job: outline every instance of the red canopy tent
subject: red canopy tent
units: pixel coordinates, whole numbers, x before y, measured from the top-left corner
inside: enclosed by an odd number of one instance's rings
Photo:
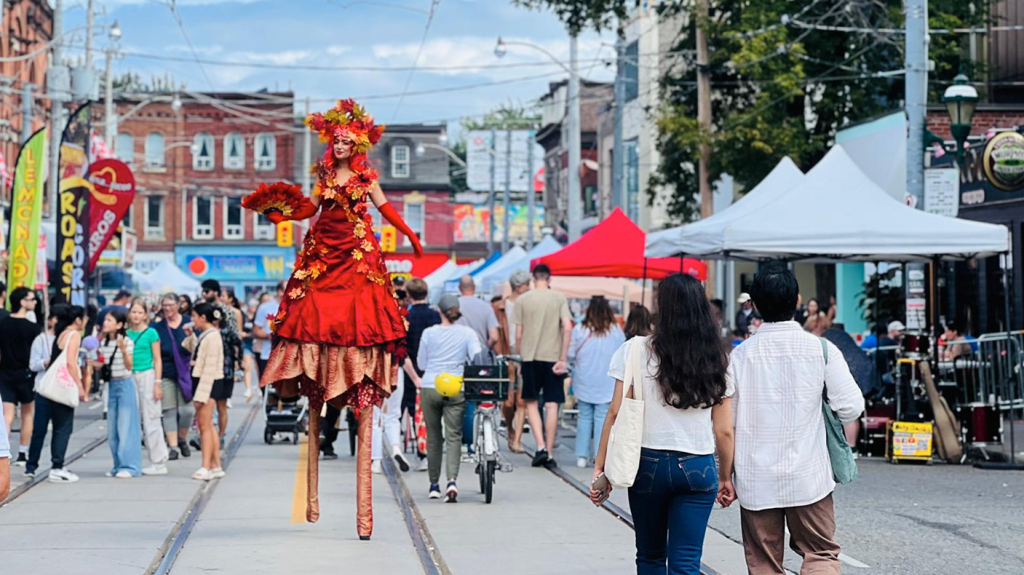
[[[557,252],[531,261],[531,268],[542,263],[547,265],[555,276],[578,276],[662,279],[674,273],[687,273],[701,280],[706,280],[707,268],[704,262],[689,258],[668,257],[660,258],[644,258],[645,233],[617,207],[607,218],[576,241]]]

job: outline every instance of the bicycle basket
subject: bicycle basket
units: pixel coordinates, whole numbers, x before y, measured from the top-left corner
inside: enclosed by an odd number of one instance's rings
[[[507,365],[470,365],[464,367],[463,386],[466,401],[503,401],[507,396],[509,382]]]

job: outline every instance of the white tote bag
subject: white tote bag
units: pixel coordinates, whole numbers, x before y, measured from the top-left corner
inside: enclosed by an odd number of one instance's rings
[[[642,385],[642,373],[645,366],[642,360],[642,349],[650,339],[646,337],[634,339],[628,349],[623,384],[623,393],[617,417],[610,432],[604,472],[613,486],[617,488],[629,488],[634,482],[639,465],[644,422],[644,405]],[[628,397],[630,388],[633,390],[633,398]]]
[[[37,392],[42,396],[52,401],[74,408],[79,405],[79,388],[68,368],[65,348],[48,368],[38,386]]]

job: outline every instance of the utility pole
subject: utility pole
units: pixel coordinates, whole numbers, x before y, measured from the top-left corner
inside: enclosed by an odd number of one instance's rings
[[[305,195],[311,194],[311,172],[312,168],[311,149],[311,130],[304,130],[303,145],[303,163],[304,169],[302,190]],[[307,96],[305,100],[305,113],[304,118],[309,117],[311,110],[311,99]]]
[[[63,65],[62,43],[63,39],[63,0],[55,0],[52,20],[54,44],[53,43],[51,65],[47,72],[47,84],[46,88],[51,101],[50,110],[51,114],[50,123],[49,184],[48,188],[49,206],[49,215],[56,221],[58,210],[56,209],[59,190],[59,168],[60,148],[63,128],[62,115],[63,109],[62,102],[69,100],[70,88],[70,78],[69,69]]]
[[[496,155],[496,128],[492,126],[490,134],[489,148],[490,164],[490,186],[488,198],[488,207],[489,215],[487,239],[487,247],[488,255],[493,254],[494,250],[495,211],[496,175],[495,157]]]
[[[697,79],[697,113],[699,125],[705,136],[710,133],[712,121],[711,96],[707,37],[704,29],[709,15],[708,0],[696,0],[695,21],[695,27]],[[711,152],[709,145],[703,143],[700,148],[698,175],[701,209],[701,220],[710,217],[713,213],[713,196],[708,174]],[[715,293],[714,285],[715,281],[714,267],[709,266],[706,284],[706,289],[709,294]]]
[[[114,57],[115,49],[112,42],[106,51],[105,74],[105,111],[104,124],[105,132],[104,137],[107,148],[110,152],[114,152],[115,148],[115,136],[117,129],[117,119],[113,99],[112,61]]]
[[[570,74],[568,86],[568,115],[566,128],[568,134],[568,238],[570,243],[575,242],[581,236],[582,204],[580,175],[581,153],[580,92],[580,83],[578,67],[578,44],[576,35],[572,35],[570,39]]]
[[[503,198],[503,225],[502,248],[502,254],[507,253],[509,248],[510,220],[511,173],[512,155],[512,129],[506,129],[506,145],[505,186]]]
[[[22,121],[21,142],[22,146],[26,143],[33,133],[32,127],[34,96],[33,93],[34,85],[27,82],[22,84]]]
[[[530,249],[534,246],[534,235],[535,213],[536,192],[534,188],[534,177],[533,150],[535,134],[532,128],[527,131],[527,232],[527,248]]]
[[[612,171],[612,187],[611,202],[612,208],[623,208],[629,218],[638,218],[639,214],[630,214],[624,187],[624,164],[623,119],[623,110],[625,103],[625,79],[624,42],[620,37],[616,42],[616,57],[617,67],[614,85],[613,134]]]
[[[92,48],[92,34],[94,23],[94,0],[88,0],[87,5],[85,44],[85,69],[91,69],[93,61]]]

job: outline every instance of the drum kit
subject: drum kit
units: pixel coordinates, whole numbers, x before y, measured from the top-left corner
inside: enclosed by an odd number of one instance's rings
[[[921,373],[920,364],[931,360],[933,352],[928,334],[910,333],[904,335],[898,346],[878,348],[879,358],[879,373],[883,383],[881,391],[874,397],[869,397],[862,427],[860,452],[870,455],[882,455],[885,451],[886,430],[893,421],[928,422],[934,419],[933,408]],[[968,459],[988,460],[998,456],[988,450],[1000,451],[1003,439],[1002,413],[995,394],[991,393],[992,386],[985,381],[992,370],[985,362],[1005,360],[1009,354],[987,354],[996,356],[995,360],[973,353],[952,360],[938,361],[937,366],[935,388],[955,414],[960,442]]]

